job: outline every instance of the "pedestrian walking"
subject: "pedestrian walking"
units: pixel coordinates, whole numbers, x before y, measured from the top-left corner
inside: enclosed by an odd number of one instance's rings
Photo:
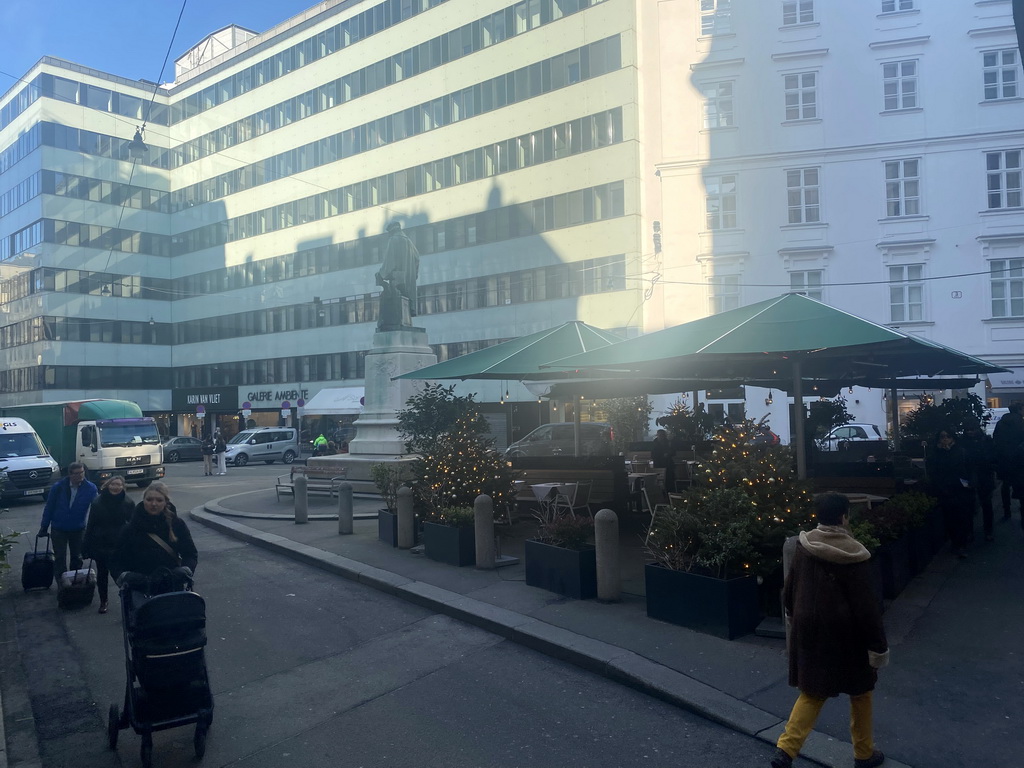
[[[889,653],[881,615],[880,601],[872,586],[868,551],[849,532],[849,500],[840,493],[824,493],[814,500],[819,524],[815,530],[802,533],[784,585],[784,606],[788,622],[789,684],[800,691],[770,764],[774,768],[790,768],[814,726],[826,700],[844,694],[850,696],[850,728],[856,768],[873,768],[885,762],[885,755],[874,747],[872,721],[872,695],[877,679],[877,670],[888,663]]]
[[[221,431],[217,429],[214,440],[217,467],[217,475],[226,475],[226,443],[223,438]]]
[[[55,568],[58,576],[69,569],[67,559],[70,551],[70,570],[80,569],[82,565],[81,551],[89,508],[98,491],[95,485],[86,479],[85,464],[74,462],[68,466],[68,475],[57,482],[50,488],[42,515],[38,536],[51,536],[55,558]]]
[[[215,444],[212,436],[206,435],[203,439],[201,449],[204,465],[204,475],[209,476],[214,474],[213,468],[215,449]]]
[[[941,430],[936,437],[926,457],[926,469],[932,492],[938,499],[938,505],[942,511],[953,554],[961,558],[967,558],[967,546],[972,536],[973,524],[974,490],[970,485],[970,473],[964,448],[956,440],[951,430]]]
[[[198,553],[187,525],[177,516],[167,485],[161,482],[154,482],[146,489],[143,500],[135,506],[129,522],[120,532],[110,564],[111,573],[119,580],[126,571],[148,576],[161,567],[174,568],[184,566],[194,573],[198,560]]]
[[[663,429],[658,429],[651,447],[651,458],[654,468],[664,470],[664,487],[666,492],[672,493],[676,491],[674,458],[675,452],[673,445],[669,439],[667,431]]]
[[[984,537],[986,541],[993,541],[993,493],[995,488],[996,470],[996,453],[993,439],[982,431],[980,424],[970,423],[966,425],[964,437],[962,441],[967,463],[969,485],[974,491],[982,513]]]
[[[135,504],[126,494],[125,478],[120,475],[113,475],[101,485],[99,493],[93,501],[91,505],[83,543],[83,557],[92,558],[96,564],[97,584],[100,600],[99,613],[104,614],[108,612],[108,589],[109,567],[120,533],[131,517]]]
[[[1000,496],[1004,522],[1010,520],[1012,498],[1021,499],[1022,475],[1024,468],[1020,466],[1018,447],[1024,442],[1024,404],[1017,402],[1009,405],[1008,412],[999,419],[993,432],[993,439],[996,456],[997,475],[1000,481]],[[1024,528],[1024,510],[1021,510],[1021,523]]]

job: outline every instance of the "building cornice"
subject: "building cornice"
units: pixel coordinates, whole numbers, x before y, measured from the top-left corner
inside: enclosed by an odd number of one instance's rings
[[[780,53],[776,53],[771,55],[772,60],[777,62],[784,61],[798,60],[812,58],[818,58],[826,56],[829,52],[829,48],[821,48],[817,49],[811,49]]]
[[[873,42],[868,44],[870,49],[875,50],[898,47],[904,47],[918,45],[922,45],[930,41],[930,34],[924,36],[920,36]]]
[[[1015,29],[1013,25],[1004,25],[997,27],[991,27],[972,29],[967,32],[968,36],[974,38],[979,38],[997,36],[1015,36]]]
[[[741,57],[740,58],[724,59],[719,60],[703,61],[691,64],[689,69],[693,72],[699,72],[711,69],[721,68],[733,66],[742,66],[745,62],[745,58]]]

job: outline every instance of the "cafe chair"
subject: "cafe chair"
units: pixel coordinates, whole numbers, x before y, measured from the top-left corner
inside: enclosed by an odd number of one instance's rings
[[[581,481],[576,484],[576,488],[569,509],[570,513],[575,516],[577,512],[583,512],[592,516],[589,503],[592,487],[592,481]]]
[[[675,504],[680,502],[684,499],[684,494],[674,493],[667,493],[667,500],[657,500],[653,506],[651,506],[649,497],[646,501],[651,513],[651,518],[647,534],[645,538],[645,546],[648,542],[652,531],[654,527],[656,518],[659,512],[669,511]]]

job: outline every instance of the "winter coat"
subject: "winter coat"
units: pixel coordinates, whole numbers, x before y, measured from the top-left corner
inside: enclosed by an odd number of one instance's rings
[[[78,531],[85,528],[90,505],[98,492],[97,488],[91,481],[83,480],[79,486],[73,503],[71,499],[71,488],[70,479],[65,477],[52,486],[47,497],[40,525],[42,530],[50,526],[57,530],[66,531]]]
[[[876,669],[888,662],[888,646],[882,622],[880,601],[871,584],[868,551],[841,527],[820,525],[816,530],[801,533],[799,544],[785,581],[784,604],[791,623],[789,638],[789,684],[818,699],[841,695],[859,695],[873,690],[877,677]]]
[[[215,440],[215,453],[220,454],[226,452],[226,444],[222,437],[218,436]]]
[[[212,456],[215,452],[215,447],[213,439],[211,437],[207,437],[202,440],[201,451],[202,455],[207,456]]]
[[[964,449],[970,483],[972,487],[983,493],[992,491],[995,486],[996,453],[993,439],[987,435],[979,432],[976,436],[965,435],[960,442]]]
[[[129,520],[135,507],[134,503],[123,491],[115,496],[102,489],[91,505],[83,543],[83,556],[108,561],[113,553],[121,530]]]
[[[1024,418],[1018,413],[1010,412],[1003,415],[996,424],[993,434],[993,440],[997,461],[997,466],[1000,478],[1004,480],[1016,479],[1021,470],[1019,463],[1018,448],[1024,440]]]
[[[177,542],[170,542],[165,515],[149,515],[141,501],[134,509],[129,523],[121,530],[110,565],[110,570],[116,579],[122,572],[129,571],[149,575],[161,567],[173,568],[182,565],[195,571],[198,560],[198,554],[187,525],[175,513],[172,519],[172,526]],[[180,557],[180,562],[150,537],[149,533],[154,533],[172,548]]]
[[[926,456],[926,469],[930,485],[934,493],[941,499],[945,496],[956,496],[962,493],[965,487],[962,480],[969,480],[971,475],[964,446],[959,442],[955,442],[948,450],[934,445]]]

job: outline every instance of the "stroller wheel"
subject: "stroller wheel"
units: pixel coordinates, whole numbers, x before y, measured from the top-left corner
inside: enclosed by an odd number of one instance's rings
[[[108,716],[107,731],[108,745],[111,750],[116,750],[118,741],[119,731],[120,710],[116,704],[112,704],[109,709]]]
[[[205,754],[208,726],[201,721],[196,726],[194,737],[194,750],[196,759],[201,760]]]
[[[140,757],[143,768],[151,768],[152,764],[152,753],[153,743],[151,733],[143,733],[141,741],[141,746]]]

